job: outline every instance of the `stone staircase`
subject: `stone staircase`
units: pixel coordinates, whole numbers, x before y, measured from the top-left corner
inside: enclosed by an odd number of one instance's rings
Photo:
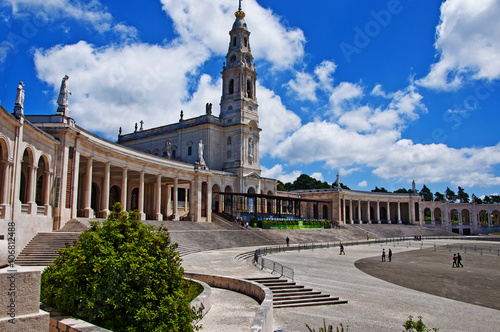
[[[279,277],[268,277],[264,278],[249,278],[246,280],[257,282],[266,286],[273,292],[273,308],[283,308],[326,305],[345,304],[349,302],[345,300],[341,300],[337,297],[333,297],[303,286]]]
[[[49,233],[39,233],[34,237],[32,239],[20,253],[15,262],[17,265],[26,266],[47,266],[51,265],[53,260],[59,256],[58,249],[62,249],[67,245],[72,246],[78,240],[79,232],[53,232]]]

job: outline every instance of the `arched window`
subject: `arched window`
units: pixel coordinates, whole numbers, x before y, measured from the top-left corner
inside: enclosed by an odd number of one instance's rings
[[[253,97],[252,92],[252,85],[251,80],[247,80],[247,96],[248,98],[252,98]]]
[[[234,92],[234,81],[232,78],[229,83],[229,85],[228,90],[229,94],[233,94]]]
[[[248,41],[246,37],[244,39],[244,46],[247,47],[248,45]]]
[[[233,37],[233,46],[237,46],[236,45],[237,40],[236,37]]]
[[[231,145],[232,143],[232,139],[230,135],[227,139],[227,145]]]

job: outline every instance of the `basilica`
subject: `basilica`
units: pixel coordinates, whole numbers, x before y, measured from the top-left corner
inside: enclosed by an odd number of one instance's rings
[[[115,202],[120,202],[126,211],[137,210],[141,220],[186,220],[198,222],[211,222],[217,216],[252,218],[271,218],[323,219],[342,224],[361,223],[383,223],[416,224],[442,228],[462,234],[486,233],[499,225],[499,206],[434,202],[424,202],[416,192],[404,194],[363,192],[342,189],[337,182],[332,189],[303,191],[286,193],[277,191],[277,180],[262,177],[259,161],[259,147],[260,131],[256,84],[257,74],[250,46],[250,32],[245,20],[245,15],[240,6],[229,34],[229,47],[222,70],[222,92],[218,114],[209,103],[198,117],[185,119],[181,110],[178,122],[152,128],[143,128],[143,123],[130,133],[120,133],[117,142],[110,142],[80,127],[70,115],[69,76],[62,79],[56,114],[34,115],[24,114],[24,84],[19,82],[13,112],[0,107],[0,239],[15,233],[17,253],[39,232],[49,232],[63,228],[69,220],[105,218]]]

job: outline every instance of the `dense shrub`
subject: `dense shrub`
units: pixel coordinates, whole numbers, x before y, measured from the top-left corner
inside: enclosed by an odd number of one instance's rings
[[[172,243],[166,228],[146,226],[139,221],[135,212],[129,214],[121,211],[121,205],[117,202],[107,220],[101,226],[98,222],[91,223],[91,228],[80,235],[78,242],[75,246],[62,249],[60,256],[54,261],[54,265],[47,267],[42,275],[41,286],[41,301],[63,314],[71,315],[117,332],[124,331],[188,331],[199,330],[191,323],[200,316],[192,309],[187,295],[190,284],[183,279],[183,271],[179,254],[175,250],[177,245]]]

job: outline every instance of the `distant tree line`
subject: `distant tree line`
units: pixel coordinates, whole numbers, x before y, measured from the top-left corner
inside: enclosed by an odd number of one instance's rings
[[[331,185],[326,182],[322,182],[305,174],[301,174],[293,183],[288,182],[283,184],[281,181],[278,181],[277,190],[282,191],[307,190],[310,189],[328,189],[334,187],[335,183]],[[349,190],[350,188],[341,183],[340,184],[341,188]]]
[[[424,201],[451,202],[486,204],[500,204],[500,195],[494,195],[486,196],[482,199],[472,194],[471,198],[462,187],[458,186],[456,193],[448,187],[444,193],[436,192],[433,194],[429,188],[424,184],[422,188],[418,193]],[[330,185],[329,183],[320,181],[306,174],[302,174],[292,183],[289,182],[285,183],[278,181],[277,190],[282,191],[306,190],[311,189],[326,189],[335,187],[335,183]],[[393,192],[395,193],[413,193],[412,189],[401,188]],[[391,193],[383,187],[375,187],[371,192],[378,192]],[[344,189],[350,190],[350,188],[342,183],[340,183],[341,188]]]

